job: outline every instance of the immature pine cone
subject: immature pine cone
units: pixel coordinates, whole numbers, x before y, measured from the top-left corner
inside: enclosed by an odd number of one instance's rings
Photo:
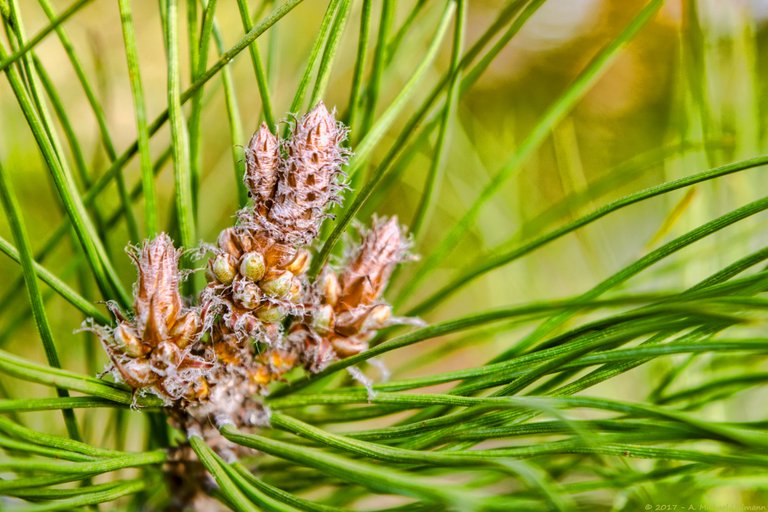
[[[170,401],[183,399],[196,400],[206,396],[209,390],[203,373],[212,365],[204,359],[192,353],[192,349],[199,336],[200,318],[196,310],[184,307],[178,289],[180,279],[178,265],[180,253],[166,234],[162,233],[151,241],[145,243],[140,250],[134,250],[129,253],[138,270],[138,280],[134,288],[134,316],[128,319],[113,305],[109,306],[117,320],[117,327],[113,330],[106,327],[92,327],[100,337],[103,345],[111,360],[115,376],[136,390],[147,389],[154,391],[157,395]]]
[[[325,210],[329,203],[338,200],[338,195],[342,187],[335,180],[345,159],[345,153],[341,145],[346,136],[346,131],[320,101],[317,106],[297,123],[287,144],[287,158],[280,163],[280,176],[272,205],[269,211],[267,225],[275,227],[269,231],[277,241],[293,245],[307,245],[316,237],[321,222],[325,216]]]
[[[261,215],[266,215],[272,205],[272,200],[277,184],[280,161],[280,153],[279,142],[276,136],[271,133],[266,123],[262,123],[258,131],[253,135],[245,152],[246,160],[246,172],[244,178],[249,194],[256,202],[255,207]]]
[[[315,286],[316,295],[319,299],[308,312],[303,323],[292,327],[289,339],[310,370],[317,371],[333,360],[358,353],[367,348],[368,342],[377,331],[396,322],[392,315],[391,307],[380,299],[395,266],[406,258],[409,245],[395,216],[388,220],[382,219],[374,221],[374,225],[364,236],[359,247],[339,275],[327,268]]]
[[[347,132],[321,102],[297,122],[290,139],[284,143],[285,157],[280,154],[280,142],[264,123],[254,135],[246,151],[246,171],[244,180],[254,204],[239,211],[239,225],[225,230],[220,234],[214,258],[209,262],[209,285],[203,296],[203,316],[206,329],[210,328],[219,316],[223,319],[224,333],[241,344],[255,338],[273,344],[279,340],[282,320],[288,315],[304,315],[305,275],[311,255],[302,246],[314,240],[329,203],[336,200],[341,187],[336,181],[345,160],[345,150],[340,147]]]
[[[245,182],[253,204],[238,212],[238,224],[221,231],[207,269],[209,283],[201,293],[199,308],[186,308],[179,293],[179,255],[168,236],[162,234],[130,253],[140,275],[134,289],[134,315],[129,318],[111,305],[118,327],[90,326],[100,337],[111,360],[115,376],[137,391],[148,390],[165,399],[174,424],[188,432],[198,432],[219,453],[235,450],[212,425],[225,420],[242,427],[264,424],[267,413],[258,400],[271,383],[298,366],[317,372],[332,361],[362,351],[377,331],[398,321],[381,297],[395,265],[405,259],[408,243],[396,218],[376,220],[339,273],[327,267],[319,279],[311,283],[306,273],[310,262],[309,244],[315,239],[330,203],[338,201],[341,185],[337,182],[348,153],[341,146],[347,132],[321,102],[297,122],[288,141],[281,141],[263,124],[247,145]]]

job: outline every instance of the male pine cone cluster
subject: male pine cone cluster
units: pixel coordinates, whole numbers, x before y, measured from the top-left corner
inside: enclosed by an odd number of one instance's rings
[[[342,145],[347,131],[321,103],[296,122],[289,139],[281,141],[263,124],[247,146],[245,183],[253,203],[239,212],[237,225],[223,230],[207,266],[208,284],[194,305],[185,306],[179,293],[179,252],[164,233],[131,254],[140,275],[134,290],[134,313],[129,317],[112,307],[118,327],[92,326],[102,340],[116,378],[138,391],[155,393],[173,406],[182,424],[192,420],[198,425],[213,417],[244,425],[256,423],[251,406],[257,407],[254,397],[267,392],[267,386],[298,365],[316,372],[332,361],[362,351],[376,331],[394,322],[390,307],[380,299],[394,266],[405,258],[407,242],[396,218],[377,220],[339,271],[326,267],[313,282],[307,276],[311,255],[307,246],[315,239],[329,204],[339,201],[341,168],[348,154]]]

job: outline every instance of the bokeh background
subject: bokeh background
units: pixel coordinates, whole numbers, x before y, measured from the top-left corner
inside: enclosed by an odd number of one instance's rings
[[[484,208],[472,228],[409,301],[414,304],[482,254],[528,239],[630,192],[725,163],[765,153],[768,40],[768,0],[667,0],[657,15],[622,51],[573,109]],[[413,252],[428,254],[594,56],[620,32],[647,2],[639,0],[547,0],[458,103],[437,208]],[[610,216],[476,281],[424,318],[431,321],[510,304],[577,295],[661,243],[761,195],[768,184],[764,170],[757,169],[647,201]],[[119,153],[137,138],[117,4],[96,0],[64,24],[104,107],[108,126]],[[38,246],[65,218],[42,160],[6,80],[0,82],[0,157],[17,185],[34,246]],[[232,145],[248,141],[230,141],[221,80],[216,78],[205,88],[198,236],[209,243],[232,221],[237,205]],[[695,245],[625,285],[635,291],[682,289],[767,241],[760,216]],[[276,115],[285,117],[327,2],[307,0],[258,41],[266,61]],[[61,97],[94,177],[109,166],[93,114],[60,42],[52,34],[37,47],[37,54]],[[443,2],[398,1],[393,27],[398,28],[418,4],[416,23],[385,70],[379,109],[383,110],[401,89],[429,45]],[[166,72],[160,19],[156,2],[134,2],[134,14],[149,120],[166,108]],[[396,177],[361,216],[363,223],[372,213],[397,214],[405,225],[412,219],[432,155],[433,138],[397,164]],[[81,322],[61,299],[53,297],[47,302],[65,367],[73,369],[100,367],[107,361],[88,334],[73,334]],[[17,297],[0,312],[0,345],[34,359],[43,360],[22,292]],[[323,101],[343,112],[348,100],[355,55],[360,6],[355,1]],[[259,93],[246,51],[230,65],[245,134],[249,135],[262,119]],[[467,347],[439,360],[441,371],[481,362],[522,334],[513,330],[458,340]],[[616,378],[597,392],[616,398],[643,397],[647,373],[676,360],[671,358]],[[495,18],[503,1],[471,0],[467,26],[468,47]],[[122,220],[108,233],[108,247],[125,283],[133,282],[134,270],[122,249],[132,241]],[[87,279],[72,262],[72,243],[67,241],[46,259],[48,268],[75,285]],[[219,2],[217,15],[226,49],[243,34],[235,2]],[[715,415],[747,421],[765,402],[759,388],[734,402],[731,409],[711,412]],[[411,104],[415,108],[447,69],[451,46],[447,40]],[[173,172],[166,164],[157,179],[163,226],[169,222],[173,203]],[[20,0],[28,34],[34,34],[49,22],[35,0]],[[3,376],[3,392],[10,396],[48,396],[49,389],[28,387]],[[107,219],[120,203],[114,183],[96,205]],[[13,284],[21,274],[17,265],[5,257],[0,260],[2,283]],[[160,158],[171,137],[167,126],[150,140],[154,159]],[[373,161],[381,160],[406,118],[401,119],[375,150]],[[396,373],[410,375],[409,363],[396,355],[384,362]],[[137,158],[125,168],[125,180],[131,187],[140,180]],[[413,276],[406,267],[391,289],[393,294]],[[183,88],[190,84],[187,59],[182,58]],[[448,340],[438,339],[419,348],[427,353]],[[12,239],[5,218],[0,219],[0,235]],[[182,22],[180,54],[185,57],[187,36]],[[98,421],[92,421],[90,436],[105,433]],[[62,12],[70,2],[54,1],[56,12]],[[381,2],[374,2],[374,35]],[[142,206],[136,203],[133,211],[140,222]],[[52,415],[31,415],[41,424]],[[0,285],[0,295],[14,292]]]

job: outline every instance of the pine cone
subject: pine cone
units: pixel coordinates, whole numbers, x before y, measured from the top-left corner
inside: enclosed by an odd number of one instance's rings
[[[306,246],[315,239],[329,204],[339,200],[341,167],[348,154],[341,146],[347,132],[321,102],[297,122],[288,141],[281,141],[263,124],[252,137],[247,148],[245,182],[253,203],[238,213],[238,225],[222,230],[207,266],[208,284],[201,294],[198,308],[186,308],[179,293],[179,255],[168,235],[162,234],[131,253],[139,275],[134,291],[133,314],[129,319],[113,306],[117,328],[90,326],[98,333],[111,360],[115,376],[137,390],[148,390],[167,400],[173,422],[188,432],[201,435],[220,453],[235,449],[211,425],[227,421],[243,427],[264,424],[269,413],[257,399],[268,391],[269,385],[299,365],[316,372],[334,360],[362,351],[376,331],[393,323],[391,308],[380,299],[395,265],[404,259],[408,245],[396,218],[375,221],[344,268],[338,273],[328,269],[312,284],[306,274],[311,258]]]
[[[307,245],[316,237],[330,203],[339,201],[339,194],[342,187],[337,181],[342,165],[346,162],[348,151],[341,146],[348,133],[320,101],[314,108],[297,122],[289,140],[284,142],[285,156],[278,159],[276,180],[275,175],[275,163],[278,156],[275,148],[277,140],[264,125],[253,137],[247,153],[248,168],[245,181],[255,202],[254,208],[247,208],[239,213],[241,225],[264,233],[274,241],[294,247]]]
[[[126,318],[113,304],[110,308],[117,319],[117,327],[113,330],[105,327],[91,328],[98,334],[112,362],[115,377],[137,390],[149,389],[159,396],[168,400],[198,400],[207,396],[208,388],[203,373],[212,366],[207,360],[193,353],[192,344],[199,338],[201,322],[198,310],[184,307],[178,288],[180,280],[178,265],[180,253],[166,234],[162,233],[139,249],[128,252],[138,269],[138,281],[134,288],[134,317]]]
[[[329,202],[336,201],[341,186],[335,183],[346,154],[341,144],[347,133],[321,102],[297,122],[289,141],[285,142],[286,158],[281,157],[277,138],[264,123],[252,138],[246,151],[247,168],[244,181],[255,204],[239,212],[239,226],[224,230],[220,235],[214,257],[209,263],[209,285],[203,296],[204,325],[209,328],[219,317],[240,343],[255,338],[274,343],[279,338],[281,321],[288,315],[304,315],[305,275],[309,262],[309,253],[301,247],[315,238]]]
[[[310,371],[317,371],[338,357],[346,357],[365,350],[369,341],[377,331],[393,323],[391,306],[379,300],[395,266],[407,256],[408,242],[395,216],[388,220],[383,219],[374,221],[374,226],[364,236],[359,247],[344,269],[338,275],[328,269],[315,284],[315,293],[320,300],[311,307],[303,323],[293,326],[288,338],[292,347],[301,354]]]
[[[266,215],[272,205],[272,201],[277,183],[279,167],[279,142],[276,136],[271,133],[266,123],[262,123],[259,130],[253,135],[245,152],[246,160],[246,171],[244,180],[250,196],[256,201],[256,207],[261,215]]]

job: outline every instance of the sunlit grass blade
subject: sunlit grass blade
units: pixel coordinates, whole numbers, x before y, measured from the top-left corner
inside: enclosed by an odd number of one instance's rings
[[[12,184],[6,170],[0,166],[0,196],[15,239],[19,248],[18,253],[27,289],[27,293],[31,306],[36,325],[41,338],[48,362],[53,367],[60,369],[61,365],[53,334],[38,285],[38,279],[33,259],[28,233],[21,215],[21,209]],[[79,431],[73,411],[68,409],[62,410],[69,435],[76,440],[80,439]],[[68,397],[67,391],[57,387],[57,392],[60,397]]]
[[[33,267],[36,277],[43,281],[66,300],[89,317],[93,318],[101,323],[110,323],[111,319],[104,313],[85,298],[81,296],[53,273],[34,261]],[[18,250],[5,240],[0,237],[0,250],[13,260],[23,265],[23,253],[21,256]]]
[[[332,25],[330,34],[326,43],[323,53],[314,87],[310,101],[310,105],[314,105],[321,100],[324,94],[329,80],[332,67],[340,41],[344,31],[351,7],[351,0],[341,0]]]
[[[25,512],[69,511],[86,506],[112,502],[122,497],[140,492],[149,484],[142,479],[135,479],[127,481],[86,487],[78,489],[79,493],[71,497],[60,497],[55,501],[22,507],[16,509]],[[44,493],[33,495],[27,492],[25,497],[38,499],[57,498],[56,494],[52,493],[47,495]],[[63,492],[64,496],[74,494]]]
[[[347,174],[352,177],[363,168],[370,153],[396,119],[410,97],[417,89],[424,74],[429,68],[438,51],[450,20],[456,7],[453,3],[449,3],[444,11],[439,25],[430,46],[421,62],[401,91],[386,110],[378,119],[376,123],[366,134],[357,146],[355,154],[348,167]],[[311,275],[316,275],[328,259],[335,244],[339,239],[363,204],[383,177],[383,172],[373,176],[370,180],[354,199],[352,205],[346,208],[342,217],[336,225],[320,251],[318,256],[312,263]]]
[[[714,233],[744,219],[761,212],[768,208],[768,197],[748,204],[713,220],[667,243],[636,261],[603,281],[581,296],[585,299],[595,298],[606,291],[625,281],[631,277],[664,258],[695,242],[704,239]],[[547,321],[519,343],[515,350],[524,350],[539,340],[542,333],[550,331],[553,326],[561,323],[570,314],[564,313]]]
[[[151,237],[158,233],[159,229],[157,195],[155,190],[153,169],[151,160],[144,93],[136,45],[136,39],[131,9],[130,0],[119,0],[118,4],[120,12],[125,51],[128,69],[138,136],[137,143],[137,148],[139,155],[143,191],[145,234]]]
[[[221,70],[227,113],[230,129],[230,137],[232,141],[232,152],[235,186],[238,197],[238,203],[240,207],[244,207],[247,203],[248,195],[243,179],[245,171],[245,157],[243,148],[239,142],[245,140],[239,111],[237,98],[231,70],[228,65]],[[215,18],[212,23],[212,30],[216,47],[219,53],[224,53],[224,47],[223,38]]]
[[[464,34],[466,22],[466,3],[462,0],[458,0],[457,5],[456,24],[454,29],[453,46],[450,71],[451,77],[449,82],[446,102],[440,120],[440,125],[434,153],[420,199],[412,220],[409,225],[414,237],[418,238],[422,231],[423,227],[429,223],[431,210],[434,206],[433,201],[439,197],[440,183],[448,147],[450,146],[450,124],[455,112],[461,78],[459,67],[461,60],[464,42]]]
[[[409,296],[449,252],[475,220],[482,207],[512,175],[520,170],[522,164],[541,144],[547,137],[552,129],[577,103],[604,72],[619,52],[635,35],[641,28],[647,24],[664,2],[657,0],[651,0],[624,30],[596,56],[592,60],[568,88],[539,119],[536,125],[503,166],[483,189],[468,210],[442,240],[437,248],[432,250],[419,266],[413,277],[400,293],[405,297]]]
[[[175,204],[181,245],[186,248],[192,248],[196,242],[196,209],[194,203],[193,181],[189,158],[189,143],[186,122],[181,107],[181,95],[178,41],[177,33],[178,27],[178,0],[164,0],[164,5],[166,18],[165,29],[165,41],[167,52],[167,73],[168,115],[171,128],[174,167],[175,187]]]
[[[259,23],[234,46],[222,54],[217,62],[207,70],[204,74],[182,93],[181,98],[182,103],[188,101],[201,86],[220,72],[220,70],[252,42],[304,0],[288,0],[282,4],[269,16]],[[120,155],[104,173],[97,178],[92,187],[83,194],[83,202],[88,205],[98,196],[138,151],[138,141],[135,141]],[[168,111],[167,109],[149,124],[148,129],[150,137],[156,133],[165,123],[168,119]],[[66,232],[66,225],[55,230],[53,235],[43,245],[46,253],[57,243]],[[5,55],[0,45],[0,59]],[[33,123],[33,127],[38,126],[37,122]],[[126,293],[125,298],[128,304],[128,297]]]
[[[363,78],[366,67],[368,46],[371,22],[372,0],[363,0],[361,6],[361,15],[358,37],[355,64],[346,115],[346,121],[348,126],[356,127],[358,124],[357,118],[362,107],[364,84]],[[361,135],[354,131],[350,135],[350,141],[353,145],[358,141]]]
[[[339,508],[321,504],[304,499],[265,483],[254,475],[245,467],[240,463],[235,463],[231,465],[251,486],[261,490],[264,494],[300,510],[308,510],[314,512],[341,512],[347,509]]]
[[[258,509],[243,493],[223,468],[212,451],[199,436],[191,436],[189,440],[191,445],[201,462],[216,480],[222,492],[226,497],[230,504],[239,512],[257,511]]]
[[[316,62],[326,44],[335,14],[341,0],[330,0],[327,7],[324,15],[321,21],[319,32],[314,42],[308,57],[306,66],[304,72],[298,85],[289,109],[289,113],[296,114],[301,110]]]
[[[224,426],[221,430],[225,437],[238,444],[255,448],[274,456],[316,468],[345,480],[353,482],[386,493],[402,494],[421,498],[431,502],[450,504],[454,506],[472,506],[478,498],[469,493],[461,492],[456,488],[429,483],[427,479],[410,475],[382,466],[375,466],[312,449],[298,447],[289,443],[274,440],[261,436],[241,433],[231,426]]]
[[[262,111],[265,121],[273,132],[277,128],[276,121],[274,116],[269,85],[258,45],[256,41],[248,46],[261,99]],[[238,0],[238,7],[243,27],[246,32],[250,31],[252,28],[251,16],[248,8],[248,4],[247,0]]]
[[[87,77],[80,59],[77,54],[72,43],[63,26],[59,24],[55,31],[73,67],[96,119],[101,141],[110,162],[114,161],[118,155],[108,127],[104,110],[96,97],[95,91]],[[128,230],[132,240],[138,241],[139,237],[137,224],[128,199],[128,190],[123,173],[119,173],[115,178]],[[38,0],[49,20],[52,22],[57,18],[49,0]]]
[[[607,204],[576,220],[511,250],[484,257],[468,266],[468,270],[452,280],[437,291],[409,310],[409,314],[417,315],[427,311],[444,300],[453,293],[481,275],[507,264],[557,239],[609,214],[628,206],[647,199],[705,181],[721,177],[744,170],[768,164],[768,156],[762,156],[722,166],[639,191]],[[400,300],[406,297],[401,295]]]
[[[0,350],[0,371],[14,377],[31,382],[73,390],[94,397],[104,398],[121,404],[154,407],[163,406],[163,401],[156,397],[144,396],[134,396],[126,387],[95,378],[56,368],[43,366],[29,361],[4,351]]]
[[[372,125],[380,93],[382,78],[385,66],[386,52],[389,38],[389,34],[392,25],[395,6],[394,0],[383,0],[381,6],[381,13],[379,17],[379,24],[370,77],[367,84],[365,100],[365,108],[360,127],[352,127],[357,130],[360,137],[366,136]]]
[[[97,282],[107,298],[114,298],[125,304],[129,304],[129,297],[110,262],[96,231],[88,216],[69,170],[64,161],[59,158],[61,152],[55,139],[51,138],[53,133],[50,118],[44,108],[38,113],[17,70],[12,66],[5,70],[8,80],[47,165],[67,213],[90,264]],[[40,96],[34,76],[32,78],[33,87],[36,91],[35,98]],[[0,58],[6,55],[5,48],[0,43]]]
[[[59,15],[54,18],[51,23],[41,30],[34,36],[28,40],[21,48],[11,54],[0,59],[0,71],[4,70],[12,64],[24,57],[52,32],[69,18],[90,2],[92,0],[77,0],[69,7]]]

